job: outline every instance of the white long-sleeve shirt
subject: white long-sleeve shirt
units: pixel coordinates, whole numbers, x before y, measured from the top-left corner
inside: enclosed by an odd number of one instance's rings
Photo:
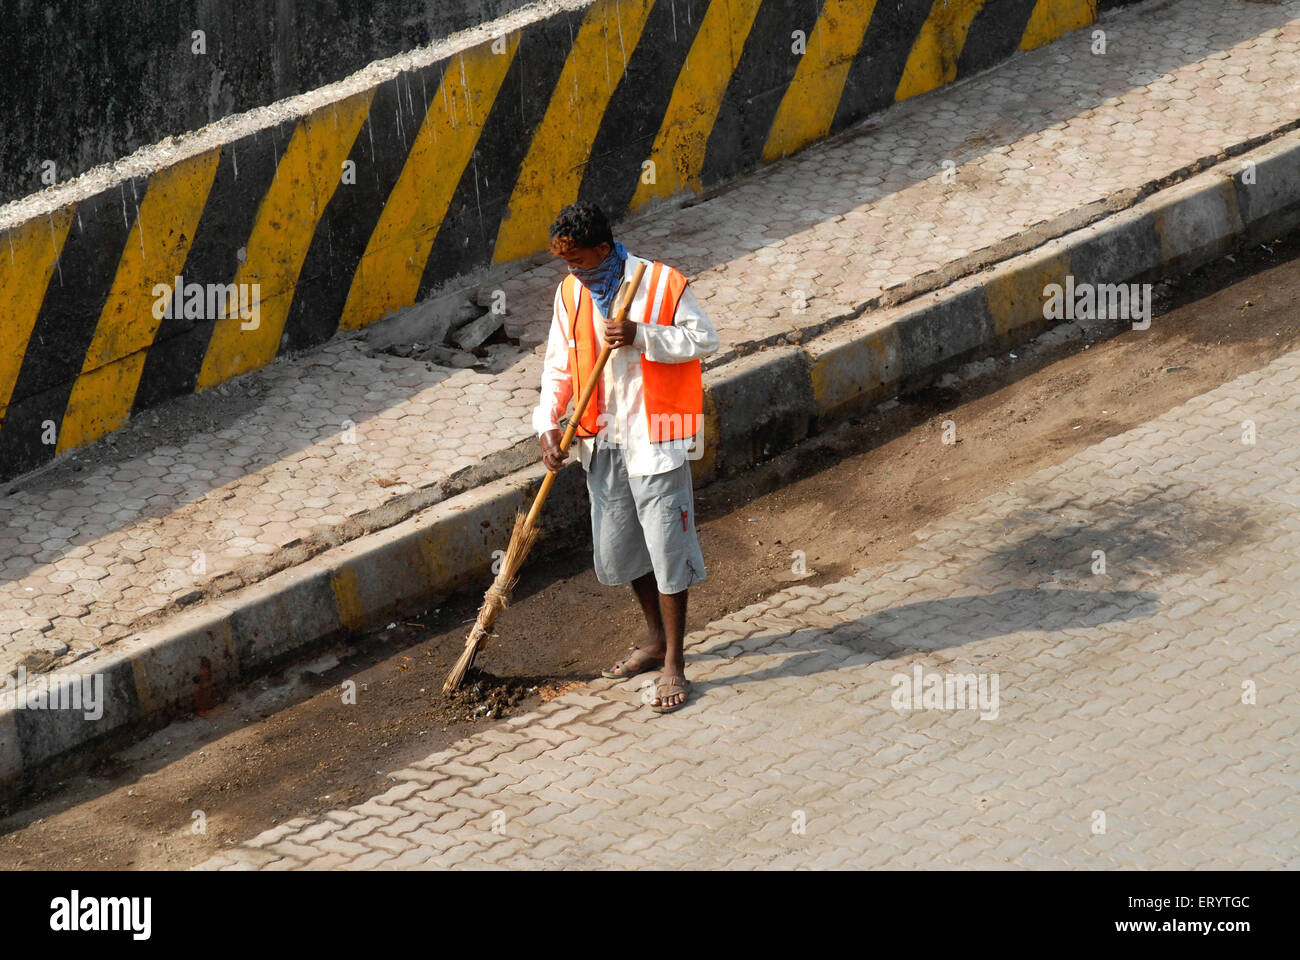
[[[625,260],[623,280],[630,280],[637,263],[646,263],[646,270],[626,318],[638,322],[634,344],[614,349],[605,367],[593,404],[598,404],[607,426],[604,442],[623,445],[629,476],[649,476],[678,468],[687,458],[687,442],[650,442],[642,384],[641,355],[654,362],[679,363],[710,355],[719,347],[719,335],[687,285],[679,300],[671,326],[646,321],[652,262],[629,254]],[[558,285],[542,375],[540,398],[531,420],[539,436],[554,429],[575,397],[569,368],[568,319]],[[584,470],[589,469],[594,438],[577,437],[576,441]],[[598,348],[604,346],[604,316],[593,296],[593,310]]]

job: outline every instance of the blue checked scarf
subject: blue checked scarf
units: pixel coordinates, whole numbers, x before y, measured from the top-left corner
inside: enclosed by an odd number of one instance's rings
[[[591,293],[603,316],[609,318],[614,299],[623,277],[625,261],[629,253],[621,242],[615,241],[609,255],[597,266],[589,269],[571,268],[571,271],[577,278]]]

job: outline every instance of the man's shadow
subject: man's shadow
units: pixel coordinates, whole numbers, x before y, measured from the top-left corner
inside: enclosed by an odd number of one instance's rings
[[[835,669],[834,658],[826,655],[839,653],[859,666],[865,663],[860,655],[867,654],[871,663],[917,653],[942,651],[994,637],[1025,631],[1051,632],[1091,627],[1148,617],[1159,608],[1158,595],[1148,591],[1095,591],[1043,588],[1014,588],[993,593],[924,600],[891,607],[860,617],[851,617],[851,609],[838,614],[849,618],[837,625],[824,627],[811,626],[791,632],[764,631],[694,652],[687,665],[794,651],[779,664],[750,672],[692,683],[699,693],[716,686],[732,687],[778,678],[812,675]]]

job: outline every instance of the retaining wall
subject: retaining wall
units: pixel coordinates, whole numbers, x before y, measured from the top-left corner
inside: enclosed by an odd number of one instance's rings
[[[337,81],[375,61],[425,45],[523,6],[528,0],[267,0],[7,0],[0,37],[0,89],[9,105],[0,139],[0,203],[16,199],[167,137]]]

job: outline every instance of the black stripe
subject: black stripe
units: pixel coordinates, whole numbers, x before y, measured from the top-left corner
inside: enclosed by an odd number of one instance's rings
[[[822,6],[821,0],[799,0],[787,3],[763,3],[758,11],[735,70],[731,77],[716,121],[708,140],[701,180],[706,189],[755,168],[761,160],[762,151],[777,111],[802,58],[793,51],[793,30],[802,30],[807,38],[811,37]]]
[[[579,191],[579,198],[598,203],[613,222],[624,215],[642,177],[642,164],[649,155],[664,118],[677,79],[709,3],[705,0],[657,0],[647,19],[641,38],[609,103],[592,146]]]
[[[6,479],[54,458],[55,445],[42,443],[43,423],[51,420],[59,428],[117,271],[130,228],[134,224],[148,180],[141,176],[85,200],[77,209],[33,327],[0,432],[0,474]]]
[[[586,10],[563,12],[530,25],[521,32],[518,50],[488,116],[478,142],[437,235],[419,288],[422,297],[454,277],[491,263],[498,231],[534,132],[544,116]],[[546,238],[539,237],[539,248]]]
[[[836,133],[864,117],[892,105],[910,53],[933,5],[942,0],[897,0],[891,3],[879,2],[875,8],[862,44],[849,70],[842,96],[831,124],[830,133]]]
[[[1016,52],[1037,0],[999,0],[984,5],[977,13],[971,25],[957,65],[957,77],[962,78],[989,68],[1006,59]]]
[[[212,186],[181,273],[184,284],[231,283],[238,268],[240,252],[246,247],[258,210],[274,178],[277,165],[297,123],[288,120],[278,126],[241,139],[223,148]],[[193,393],[215,324],[214,318],[163,317],[148,353],[132,406],[133,414],[167,399]]]
[[[425,118],[429,101],[436,96],[444,69],[455,61],[443,61],[411,74],[401,74],[377,88],[367,115],[347,158],[355,164],[356,183],[339,183],[321,218],[307,252],[286,321],[284,349],[298,349],[327,340],[337,330],[358,266]]]

